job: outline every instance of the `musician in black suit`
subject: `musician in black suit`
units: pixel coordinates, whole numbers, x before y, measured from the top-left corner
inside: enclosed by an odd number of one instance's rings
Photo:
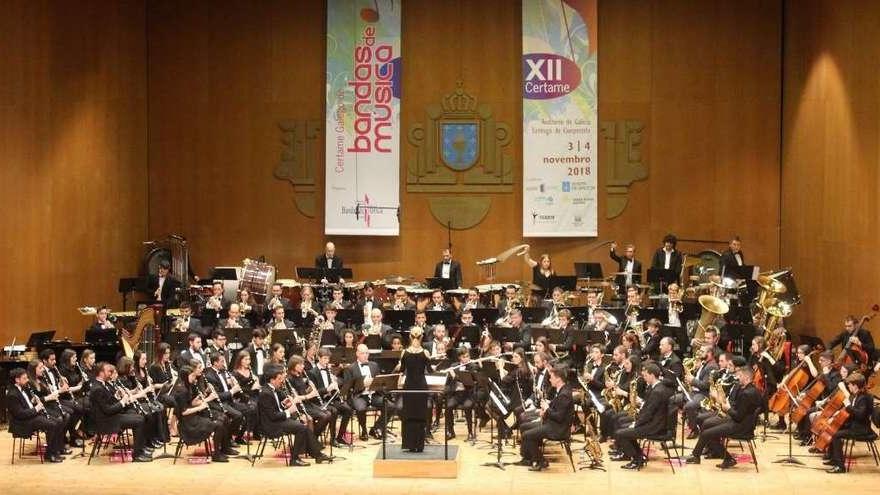
[[[615,434],[615,444],[622,454],[612,457],[612,460],[623,460],[630,459],[629,463],[622,466],[623,469],[639,469],[646,461],[644,454],[638,444],[638,438],[663,434],[666,430],[669,401],[673,391],[663,385],[660,379],[662,372],[659,366],[655,363],[649,362],[642,367],[642,377],[646,384],[645,401],[639,410],[635,421],[631,427],[618,429]]]
[[[208,361],[202,346],[202,341],[201,336],[195,333],[191,333],[188,337],[188,347],[179,354],[178,361],[178,368],[189,363],[194,360],[199,362],[204,366],[208,366]]]
[[[182,286],[181,282],[171,275],[171,264],[166,260],[159,261],[158,271],[158,275],[150,275],[148,283],[149,294],[155,300],[162,303],[167,308],[173,308],[177,307],[178,301],[178,290]]]
[[[685,461],[689,464],[699,464],[704,449],[709,448],[717,452],[722,452],[723,462],[716,467],[723,469],[731,468],[736,464],[736,460],[726,451],[721,443],[721,439],[734,435],[741,435],[753,432],[763,403],[763,398],[753,383],[753,370],[750,365],[737,367],[736,376],[740,386],[735,402],[722,401],[722,410],[726,413],[726,417],[715,422],[705,422],[691,456]],[[710,447],[710,443],[715,445]]]
[[[343,378],[343,383],[350,384],[351,389],[349,403],[354,410],[359,424],[361,441],[367,439],[366,418],[366,409],[371,406],[379,410],[379,415],[374,425],[369,431],[369,435],[377,439],[382,439],[381,431],[386,419],[383,406],[385,394],[381,392],[369,392],[365,389],[370,386],[374,377],[380,374],[380,370],[378,364],[369,360],[369,349],[365,344],[359,344],[356,350],[356,361],[346,371]],[[389,414],[393,414],[394,404],[389,400],[388,408]]]
[[[550,383],[556,393],[552,400],[540,406],[541,425],[523,431],[520,451],[522,458],[519,464],[524,465],[531,465],[530,470],[538,471],[547,467],[547,462],[540,456],[540,445],[544,439],[559,439],[567,437],[574,411],[574,404],[571,388],[566,383],[565,377],[568,373],[568,368],[560,365],[550,369]]]
[[[728,249],[721,254],[720,263],[722,274],[727,274],[732,267],[742,266],[746,264],[744,259],[744,255],[741,249],[741,242],[740,237],[736,236],[730,240]]]
[[[227,363],[225,355],[221,353],[209,353],[209,359],[212,365],[203,372],[206,381],[212,385],[218,396],[218,400],[221,405],[220,409],[228,419],[228,429],[227,436],[234,436],[237,444],[244,444],[242,436],[244,432],[243,427],[245,423],[245,414],[251,414],[247,424],[254,425],[256,418],[256,408],[249,408],[250,404],[234,400],[236,396],[242,392],[241,387],[227,370]]]
[[[865,390],[865,377],[860,373],[856,372],[844,379],[851,396],[845,403],[845,410],[849,417],[843,427],[833,434],[830,449],[830,460],[824,464],[832,466],[827,472],[836,474],[846,472],[843,445],[845,439],[862,440],[875,438],[870,422],[874,411],[874,403],[872,395]]]
[[[64,440],[65,423],[62,418],[52,417],[41,402],[34,400],[36,396],[31,392],[27,372],[21,368],[15,368],[10,373],[12,384],[7,388],[6,397],[6,404],[10,414],[9,431],[17,436],[28,437],[36,430],[44,431],[46,438],[46,449],[44,457],[45,461],[58,464],[64,460],[63,454],[65,449]]]
[[[624,256],[619,256],[616,252],[617,242],[612,242],[610,249],[610,258],[618,263],[618,272],[626,272],[628,275],[617,275],[616,280],[619,287],[619,291],[622,295],[628,285],[641,283],[642,263],[634,258],[635,247],[632,243],[625,246]]]
[[[341,270],[343,267],[343,261],[341,257],[335,255],[335,244],[332,242],[327,242],[325,246],[325,252],[315,258],[315,268],[317,269],[323,274],[325,270]],[[322,275],[321,282],[325,283],[330,282],[336,282],[336,280],[329,280],[326,276]],[[340,283],[344,283],[344,280],[340,277],[338,281]]]
[[[676,275],[676,280],[681,271],[683,260],[682,253],[676,249],[677,239],[675,235],[671,234],[667,234],[663,239],[663,246],[655,251],[651,264],[651,269],[663,269],[672,270]]]
[[[299,456],[304,452],[309,454],[318,463],[329,462],[330,458],[321,452],[321,447],[314,434],[303,422],[296,418],[297,412],[297,404],[303,400],[289,396],[282,396],[282,386],[286,374],[283,366],[275,365],[268,365],[265,370],[266,384],[259,393],[258,404],[261,430],[272,438],[284,435],[294,435],[293,450],[290,462],[290,466],[308,466],[309,464],[301,460]]]
[[[362,326],[362,335],[366,336],[377,335],[380,337],[383,348],[390,348],[390,341],[394,333],[392,327],[382,322],[383,315],[381,310],[375,307],[370,314],[370,322]]]
[[[470,354],[469,349],[462,347],[457,350],[458,361],[456,364],[457,370],[449,370],[445,384],[446,398],[445,427],[447,440],[455,438],[454,425],[454,409],[462,410],[465,416],[468,434],[467,441],[475,440],[473,425],[473,410],[475,402],[474,391],[475,385],[472,380],[467,386],[461,378],[460,372],[475,373],[479,368],[478,364],[470,363]]]
[[[453,281],[454,288],[462,287],[462,280],[461,267],[459,262],[452,259],[451,252],[449,248],[442,250],[442,260],[436,264],[433,277],[438,278],[449,279]]]
[[[127,407],[132,401],[127,397],[117,399],[113,390],[108,383],[109,378],[115,371],[115,366],[103,362],[96,365],[95,383],[91,386],[89,395],[92,414],[97,428],[106,427],[110,429],[132,429],[134,436],[133,447],[133,462],[148,462],[152,461],[150,450],[145,446],[146,430],[146,424],[144,416],[127,411]]]
[[[266,296],[266,308],[267,314],[272,314],[275,307],[279,305],[286,309],[291,309],[292,307],[290,299],[283,296],[283,284],[275,282],[270,289],[270,294]]]
[[[871,361],[876,353],[874,341],[870,331],[862,327],[859,319],[854,316],[850,315],[844,319],[844,330],[842,331],[828,343],[827,349],[831,350],[840,344],[842,349],[852,349],[854,345],[861,347],[868,359],[868,362],[862,362],[863,356],[853,350],[846,350],[854,362],[860,365],[870,366]]]
[[[689,388],[691,399],[683,404],[683,408],[688,425],[691,432],[690,437],[692,439],[698,437],[697,416],[701,409],[701,404],[702,400],[708,397],[710,378],[715,371],[719,369],[716,357],[714,346],[705,343],[698,351],[698,356],[701,362],[692,375],[686,374],[684,381],[685,385]]]
[[[268,330],[281,329],[292,329],[295,327],[295,323],[285,317],[285,308],[280,304],[275,306],[271,313],[271,317],[267,321],[265,325]]]
[[[269,357],[269,350],[265,343],[266,332],[261,328],[255,328],[252,332],[252,340],[246,349],[250,356],[252,373],[258,376],[263,384],[264,366],[268,361]]]
[[[660,354],[658,363],[661,367],[663,374],[661,378],[662,383],[669,389],[674,391],[678,389],[678,380],[684,380],[684,368],[681,360],[673,351],[674,340],[670,337],[661,337],[659,348]]]
[[[96,318],[94,323],[87,329],[93,331],[99,330],[116,332],[115,324],[109,319],[111,312],[109,308],[105,306],[101,306],[96,312]]]
[[[645,343],[641,350],[641,355],[643,359],[659,360],[660,352],[660,344],[661,338],[660,331],[662,324],[658,319],[652,318],[645,324],[644,341]]]
[[[330,366],[331,351],[327,348],[320,348],[317,352],[317,364],[307,372],[308,377],[317,388],[320,399],[325,405],[327,410],[332,412],[339,421],[338,430],[335,423],[330,425],[331,429],[331,436],[338,445],[350,445],[346,437],[348,425],[353,414],[353,410],[340,396],[340,388],[339,383]]]

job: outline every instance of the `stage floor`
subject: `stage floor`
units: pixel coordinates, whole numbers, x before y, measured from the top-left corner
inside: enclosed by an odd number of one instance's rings
[[[509,466],[504,470],[480,465],[495,459],[488,449],[472,446],[459,438],[450,443],[460,447],[461,466],[458,479],[373,479],[373,462],[381,446],[372,445],[352,451],[335,449],[333,453],[347,458],[335,463],[298,468],[286,467],[282,459],[268,456],[253,467],[244,460],[233,459],[228,464],[192,464],[183,459],[173,466],[171,459],[139,464],[109,462],[106,456],[87,467],[85,459],[70,459],[58,465],[40,464],[38,458],[26,458],[9,466],[12,437],[4,430],[0,435],[0,494],[69,493],[145,495],[155,493],[193,494],[197,491],[208,490],[213,494],[272,493],[315,493],[328,490],[334,494],[399,494],[528,493],[580,493],[588,486],[590,493],[622,493],[648,489],[651,494],[726,495],[746,495],[754,493],[790,494],[795,493],[858,494],[876,493],[880,472],[861,445],[856,448],[856,459],[852,472],[840,475],[825,474],[819,457],[800,457],[806,466],[785,466],[771,463],[787,450],[785,436],[758,443],[759,473],[745,459],[732,470],[722,471],[714,467],[717,461],[704,461],[700,466],[676,465],[675,476],[656,450],[652,450],[650,463],[640,472],[625,471],[605,457],[606,471],[572,471],[568,461],[555,444],[548,451],[552,466],[545,472],[531,472],[525,467]],[[519,460],[518,455],[508,455],[502,460],[512,462]],[[805,448],[795,447],[795,455],[806,455]],[[578,450],[583,444],[575,443],[573,447]],[[576,450],[575,463],[581,457]]]

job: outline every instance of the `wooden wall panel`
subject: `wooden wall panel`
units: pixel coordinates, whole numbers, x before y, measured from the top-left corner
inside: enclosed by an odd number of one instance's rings
[[[878,171],[879,149],[880,88],[876,77],[880,52],[876,40],[880,34],[880,6],[873,2],[812,0],[804,2],[786,2],[784,58],[784,144],[782,159],[782,202],[783,208],[782,261],[796,267],[799,287],[804,295],[804,304],[799,307],[793,322],[796,326],[827,339],[841,328],[845,314],[864,314],[878,299],[880,292],[880,266],[872,256],[880,247],[875,227],[879,218],[877,195],[880,178]]]
[[[146,234],[146,97],[144,15],[143,1],[112,2],[5,1],[0,16],[0,180],[5,187],[0,199],[0,229],[4,233],[0,240],[0,295],[8,302],[0,339],[5,345],[14,337],[21,339],[36,329],[56,329],[60,337],[80,338],[88,320],[80,316],[75,308],[84,304],[121,304],[115,287],[119,278],[136,272],[141,242]]]
[[[194,262],[202,273],[206,266],[236,264],[246,256],[265,255],[289,277],[295,264],[309,264],[325,240],[322,214],[308,219],[294,209],[290,185],[271,177],[281,149],[276,124],[281,119],[323,119],[324,8],[322,2],[209,2],[157,1],[148,4],[150,135],[150,235],[180,232],[192,241]],[[647,124],[643,152],[651,172],[650,180],[632,185],[627,212],[612,221],[604,219],[604,194],[600,201],[600,238],[636,243],[644,260],[670,229],[682,237],[727,239],[734,232],[743,236],[749,259],[769,267],[778,261],[779,3],[754,0],[732,6],[724,1],[653,2],[643,1],[600,2],[600,110],[602,119],[640,119]],[[423,118],[423,107],[451,91],[462,73],[466,91],[491,105],[498,119],[511,125],[515,136],[509,150],[516,166],[514,192],[493,195],[490,214],[473,230],[452,233],[457,258],[463,260],[466,283],[478,283],[479,273],[473,262],[523,241],[521,228],[520,3],[508,0],[489,0],[484,2],[408,0],[404,7],[403,128]],[[338,249],[360,278],[375,278],[390,274],[427,275],[446,240],[445,228],[431,218],[425,194],[408,193],[402,184],[402,235],[398,238],[336,237]],[[552,253],[560,272],[571,272],[573,260],[599,259],[612,269],[604,251],[588,253],[595,239],[531,239],[534,253]],[[526,266],[514,258],[499,268],[498,278],[512,280],[528,277]],[[318,205],[323,204],[323,168],[318,175]],[[403,139],[402,161],[408,160],[415,150]],[[696,251],[706,246],[684,244],[685,249]]]

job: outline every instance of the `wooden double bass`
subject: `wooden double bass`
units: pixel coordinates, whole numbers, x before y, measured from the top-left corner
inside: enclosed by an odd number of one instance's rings
[[[840,366],[851,364],[858,366],[861,371],[865,371],[870,358],[866,350],[860,345],[853,344],[848,341],[842,344],[842,349],[836,360],[836,364]],[[862,329],[864,324],[874,318],[880,311],[880,305],[874,304],[871,309],[872,312],[861,317],[858,325],[849,337],[853,337]]]

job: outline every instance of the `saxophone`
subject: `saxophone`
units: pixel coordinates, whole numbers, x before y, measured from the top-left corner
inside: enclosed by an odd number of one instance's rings
[[[590,458],[590,462],[592,467],[598,466],[602,464],[602,447],[598,440],[598,436],[594,424],[598,424],[598,413],[594,408],[589,415],[585,419],[585,438],[584,453]]]
[[[625,411],[632,419],[636,419],[639,411],[638,401],[637,384],[637,379],[634,378],[630,383],[629,386],[628,402],[625,407]]]
[[[710,376],[709,383],[709,390],[708,396],[701,401],[701,407],[706,410],[717,413],[721,418],[726,416],[722,408],[722,404],[718,401],[716,397],[724,397],[725,395],[722,382],[718,380],[715,372]]]
[[[602,390],[601,395],[609,404],[615,412],[620,412],[623,406],[621,397],[617,394],[615,392],[616,387],[612,388],[606,388]],[[604,382],[612,381],[616,384],[623,370],[619,369],[609,374],[606,367],[603,379]]]

